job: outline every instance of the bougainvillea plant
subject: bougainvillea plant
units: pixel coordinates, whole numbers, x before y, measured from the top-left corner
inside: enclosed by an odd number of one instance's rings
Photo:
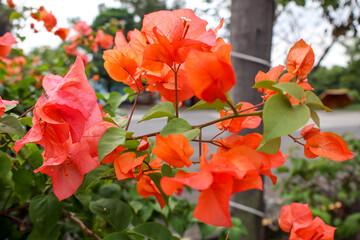
[[[285,164],[285,157],[279,149],[282,137],[289,137],[304,147],[304,155],[310,158],[321,156],[337,161],[343,161],[354,158],[343,139],[334,133],[322,132],[313,125],[305,126],[311,118],[319,128],[319,119],[314,107],[329,110],[313,92],[307,76],[314,64],[314,53],[310,45],[300,39],[289,51],[286,67],[281,65],[272,68],[266,73],[260,71],[255,77],[254,86],[263,95],[263,101],[259,103],[241,102],[234,104],[228,91],[237,83],[230,55],[232,46],[216,35],[223,21],[214,29],[207,29],[207,21],[198,18],[190,8],[172,11],[159,11],[144,16],[142,29],[130,31],[126,39],[122,31],[118,31],[115,38],[115,47],[103,52],[104,66],[111,78],[127,85],[134,91],[135,98],[131,112],[126,118],[104,113],[94,90],[88,82],[82,58],[78,56],[74,64],[65,76],[47,74],[42,81],[43,93],[32,109],[31,121],[21,121],[25,115],[16,116],[6,113],[0,120],[2,146],[10,155],[3,154],[0,159],[8,168],[2,171],[15,181],[15,187],[4,201],[2,216],[18,219],[17,215],[10,215],[22,209],[28,209],[33,226],[30,236],[35,239],[57,239],[60,231],[59,219],[69,218],[79,225],[84,234],[100,240],[99,235],[108,239],[172,239],[172,233],[160,223],[155,223],[151,212],[140,203],[139,196],[146,198],[155,197],[159,205],[148,208],[175,212],[171,195],[181,193],[185,186],[201,192],[192,216],[198,221],[215,226],[232,227],[232,221],[229,209],[230,198],[235,193],[253,189],[263,190],[263,176],[268,176],[275,185],[277,178],[271,170]],[[306,204],[294,203],[281,209],[279,220],[280,227],[290,234],[290,239],[333,239],[335,228],[327,225],[317,216],[314,220],[311,212]],[[139,96],[144,92],[158,92],[163,101],[150,109],[142,118],[142,122],[157,118],[167,118],[167,122],[160,131],[139,135],[128,130]],[[201,100],[187,111],[208,108],[217,110],[220,118],[192,126],[181,117],[180,104],[195,96]],[[57,24],[52,14],[41,8],[31,17],[43,22],[49,32]],[[3,60],[16,40],[8,33],[0,39],[0,52]],[[93,42],[105,49],[112,47],[112,39],[99,30]],[[202,133],[209,125],[215,125],[220,132],[210,139],[202,139]],[[93,32],[85,22],[78,22],[73,28],[85,37]],[[128,190],[116,196],[101,193],[108,186]],[[263,122],[263,134],[255,133],[241,135],[241,129],[258,127]],[[169,220],[176,232],[184,232],[173,226],[171,214],[163,214],[167,225]],[[6,107],[18,102],[1,100],[1,114]],[[27,193],[19,191],[21,183],[31,185]],[[199,145],[199,156],[195,156],[191,141]],[[24,136],[22,122],[31,127]],[[199,171],[190,171],[189,167],[196,164],[200,166]],[[19,181],[21,174],[30,179],[28,183]],[[299,137],[290,135],[304,126]],[[214,145],[218,150],[209,154],[209,145]],[[66,51],[77,54],[75,50],[68,46]],[[105,230],[99,230],[101,224],[106,225]],[[90,220],[89,214],[99,215]],[[228,132],[229,136],[221,137],[223,132]],[[134,195],[135,184],[138,195]],[[34,185],[41,190],[36,192]],[[22,221],[20,227],[26,228]]]

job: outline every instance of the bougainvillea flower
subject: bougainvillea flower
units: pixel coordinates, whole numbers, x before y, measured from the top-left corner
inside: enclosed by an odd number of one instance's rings
[[[45,11],[42,11],[40,14],[41,19],[44,23],[45,28],[46,28],[50,33],[52,29],[56,26],[57,22],[56,18],[52,13],[52,12],[49,13]]]
[[[61,76],[55,75],[47,75],[43,80],[43,87],[46,93],[49,97],[50,102],[54,98],[60,94],[63,96],[74,97],[80,102],[87,113],[83,113],[85,117],[86,114],[90,116],[86,119],[84,131],[88,129],[92,126],[99,122],[102,122],[102,117],[97,101],[96,95],[94,90],[89,83],[86,76],[85,71],[84,65],[80,57],[77,57],[75,63],[63,79]],[[65,98],[61,101],[67,101]]]
[[[314,124],[310,124],[304,127],[303,128],[300,133],[304,140],[306,140],[306,141],[313,136],[319,133],[320,133],[320,129],[313,127],[316,125]]]
[[[0,38],[0,58],[4,58],[8,56],[10,54],[12,47],[12,45],[17,43],[17,42],[13,36],[9,31],[2,36]]]
[[[315,56],[313,50],[310,45],[306,44],[304,40],[301,39],[296,43],[294,45],[290,50],[287,59],[287,69],[289,73],[299,76],[307,75],[311,70],[313,66],[315,58]]]
[[[161,208],[163,208],[165,205],[165,201],[163,197],[153,181],[151,179],[149,176],[144,175],[137,181],[136,185],[137,193],[138,191],[139,195],[145,198],[152,197],[150,196],[155,196]]]
[[[144,77],[147,81],[149,85],[153,84],[156,88],[160,95],[168,101],[175,102],[176,99],[175,94],[175,75],[172,70],[168,68],[164,68],[161,74],[157,76],[149,74],[145,75]],[[177,98],[178,102],[186,101],[187,100],[194,96],[193,90],[187,78],[186,72],[181,68],[177,71]]]
[[[314,135],[307,139],[306,143],[304,148],[305,156],[309,158],[314,158],[318,156],[322,156],[323,157],[328,158],[334,161],[344,161],[349,159],[354,158],[354,154],[349,150],[346,143],[339,135],[329,132],[324,132]]]
[[[196,16],[192,10],[188,9],[180,9],[182,10],[168,11],[160,11],[145,15],[141,31],[147,35],[150,43],[144,50],[144,59],[142,67],[151,72],[159,72],[165,64],[172,68],[175,63],[180,64],[184,62],[188,54],[191,49],[205,50],[209,51],[211,47],[216,45],[216,32],[222,25],[222,20],[218,27],[214,30],[210,29],[206,30],[207,22]]]
[[[12,9],[15,8],[15,5],[12,0],[7,0],[8,7]]]
[[[75,43],[73,43],[69,45],[65,44],[63,46],[65,50],[65,53],[69,55],[76,56],[78,54],[77,49],[77,44]]]
[[[280,228],[284,231],[290,233],[290,239],[308,240],[312,239],[323,240],[333,240],[336,228],[325,224],[318,216],[314,219],[311,211],[307,204],[296,203],[292,203],[288,206],[283,206],[280,211],[278,220]]]
[[[220,122],[215,124],[215,126],[219,128],[221,130],[225,129],[235,134],[239,133],[242,129],[247,128],[252,129],[257,128],[260,124],[262,120],[262,118],[258,116],[249,116],[247,117],[239,117],[226,120]],[[237,109],[237,111],[242,113],[243,114],[254,112],[255,112],[256,108],[250,103],[244,102],[240,102],[236,105],[242,104],[241,108]],[[220,113],[221,118],[222,117],[234,114],[233,113],[233,111],[228,111],[226,112],[224,110],[220,111]],[[248,109],[250,110],[245,110]]]
[[[282,73],[285,67],[286,66],[280,65],[270,69],[267,73],[265,73],[261,71],[259,71],[255,77],[255,83],[265,80],[274,81],[272,82],[277,82],[278,79]],[[257,88],[258,91],[263,93],[265,95],[261,97],[263,97],[265,101],[266,100],[272,95],[277,93],[278,92],[269,89]]]
[[[190,85],[191,85],[194,92],[197,97],[207,102],[211,103],[218,99],[224,102],[227,100],[226,94],[235,84],[235,74],[231,64],[230,51],[231,53],[231,45],[223,45],[215,52],[203,52],[194,50],[189,53],[185,62],[185,69],[187,73]]]
[[[54,34],[58,36],[64,41],[65,41],[70,31],[68,28],[58,28],[60,29],[56,30]]]
[[[162,188],[165,194],[170,195],[177,191],[176,190],[185,185],[200,191],[199,200],[194,212],[194,217],[206,223],[217,226],[231,226],[231,219],[229,211],[229,203],[231,195],[237,192],[243,191],[254,188],[258,189],[262,189],[262,181],[259,175],[264,157],[262,154],[249,147],[244,145],[236,147],[227,151],[222,154],[215,154],[211,156],[210,162],[206,162],[206,156],[208,152],[208,147],[204,143],[203,147],[204,153],[200,158],[200,171],[196,173],[187,173],[180,171],[176,174],[174,178],[167,177],[163,177],[160,182]]]
[[[156,136],[156,145],[153,149],[153,153],[162,160],[175,167],[181,168],[185,166],[190,167],[192,163],[190,157],[194,153],[193,149],[185,136],[180,134],[173,134],[166,137],[159,135]]]
[[[95,41],[96,42],[99,44],[102,49],[109,49],[113,46],[114,42],[114,37],[109,34],[105,34],[103,30],[101,29],[99,29],[96,34]]]
[[[135,168],[141,166],[144,160],[147,156],[146,154],[137,158],[136,159],[136,154],[133,152],[125,152],[127,153],[118,154],[114,160],[114,166],[117,179],[120,180],[131,178],[135,179],[133,172]]]
[[[89,36],[92,32],[93,31],[91,27],[84,21],[80,21],[78,22],[73,25],[73,29],[81,34],[85,36]]]
[[[142,151],[146,151],[149,147],[150,145],[147,139],[147,136],[143,136],[145,137],[142,137],[140,142],[137,148],[137,150]]]
[[[18,104],[19,102],[20,101],[12,100],[3,100],[0,95],[0,116],[1,118],[4,113],[6,108],[6,106],[7,106],[15,104]]]
[[[128,148],[126,148],[122,146],[117,146],[114,150],[103,158],[101,162],[102,164],[113,163],[117,156],[127,149]]]

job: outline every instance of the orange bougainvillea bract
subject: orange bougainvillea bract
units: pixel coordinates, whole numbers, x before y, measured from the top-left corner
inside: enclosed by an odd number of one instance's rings
[[[13,36],[9,31],[2,36],[0,38],[0,58],[4,58],[8,56],[10,54],[12,47],[12,45],[17,43],[17,42]]]
[[[288,72],[295,75],[302,76],[307,75],[311,70],[313,66],[315,60],[315,56],[313,51],[310,45],[307,44],[301,39],[290,49],[287,60],[287,68]]]
[[[323,240],[333,240],[336,228],[328,225],[323,222],[321,218],[317,217],[314,220],[313,217],[312,212],[308,206],[308,204],[292,203],[288,206],[283,206],[279,214],[279,220],[278,220],[280,228],[284,231],[290,233],[289,239],[300,240],[308,240],[312,239]]]

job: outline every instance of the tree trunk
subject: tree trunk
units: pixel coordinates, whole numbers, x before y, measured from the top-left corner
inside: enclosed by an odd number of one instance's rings
[[[270,62],[272,31],[275,4],[273,0],[232,0],[231,11],[230,35],[233,51],[236,52],[249,55]],[[237,83],[232,92],[233,100],[235,104],[241,101],[249,102],[255,105],[262,102],[261,94],[256,90],[251,88],[255,83],[254,79],[259,70],[266,72],[270,68],[266,64],[242,59],[235,57],[235,53],[232,58],[232,62],[236,75]],[[261,218],[252,214],[243,211],[233,210],[234,216],[239,217],[249,232],[249,236],[243,236],[241,239],[255,240],[264,239],[263,233],[264,233],[261,223]],[[234,201],[256,209],[263,210],[263,196],[261,191],[255,190],[251,190],[243,193],[236,194],[233,199]],[[242,131],[240,135],[244,135],[250,132]],[[254,131],[260,131],[260,127]]]

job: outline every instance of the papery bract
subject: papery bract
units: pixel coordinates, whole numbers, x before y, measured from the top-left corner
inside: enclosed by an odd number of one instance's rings
[[[191,86],[196,96],[205,101],[211,103],[218,99],[219,99],[223,102],[227,101],[226,93],[235,85],[235,74],[232,67],[230,55],[231,49],[231,45],[226,44],[219,47],[216,52],[203,52],[195,50],[192,50],[188,55],[185,62],[185,69]]]
[[[4,113],[6,108],[6,106],[7,106],[15,104],[18,104],[19,102],[20,101],[12,100],[3,100],[0,95],[0,116],[1,118]]]
[[[310,45],[306,44],[302,39],[295,43],[294,45],[290,50],[287,59],[287,69],[289,73],[300,76],[307,75],[311,70],[313,66],[315,58],[314,53]]]
[[[114,43],[114,37],[109,34],[105,34],[103,30],[101,29],[99,29],[96,34],[95,41],[96,42],[99,44],[102,49],[108,49],[112,47]]]
[[[92,28],[84,21],[80,21],[76,23],[75,23],[73,27],[73,29],[83,35],[88,36],[92,33]]]
[[[60,29],[56,30],[54,34],[58,36],[64,41],[65,41],[70,31],[68,28],[58,28]]]
[[[12,47],[12,45],[17,43],[17,42],[13,36],[9,31],[2,36],[0,38],[0,58],[4,57],[4,58],[8,56],[11,51]]]
[[[193,149],[188,141],[184,135],[178,134],[170,135],[166,137],[159,135],[156,136],[156,147],[153,148],[153,153],[162,160],[166,162],[175,167],[181,168],[185,166],[190,167],[192,163],[189,157],[194,153]]]

